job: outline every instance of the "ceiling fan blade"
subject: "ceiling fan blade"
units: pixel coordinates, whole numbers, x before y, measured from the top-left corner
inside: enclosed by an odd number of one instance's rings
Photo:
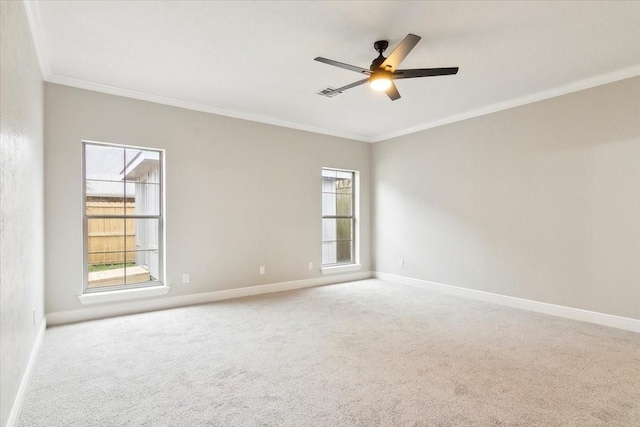
[[[389,97],[392,101],[399,99],[401,97],[397,89],[397,88],[393,82],[391,82],[391,85],[385,92]]]
[[[363,68],[347,64],[336,61],[321,57],[317,57],[313,60],[320,62],[330,65],[356,72],[369,75],[372,72],[368,69]]]
[[[361,85],[368,82],[370,78],[366,78],[361,80],[342,87],[338,88],[326,93],[324,93],[324,96],[327,96],[337,92],[343,92],[354,87]]]
[[[389,71],[394,71],[416,45],[420,41],[421,37],[413,34],[408,34],[402,41],[387,58],[381,65],[380,68],[383,68]]]
[[[395,70],[392,77],[394,79],[416,78],[419,77],[440,76],[445,75],[455,75],[458,71],[458,67],[450,67],[448,68],[435,68],[415,69]]]

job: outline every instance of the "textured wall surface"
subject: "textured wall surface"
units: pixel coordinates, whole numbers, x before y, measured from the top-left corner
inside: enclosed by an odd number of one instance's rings
[[[45,87],[46,190],[47,313],[83,308],[76,297],[82,292],[82,207],[81,140],[90,140],[166,149],[166,281],[171,287],[168,297],[264,284],[320,277],[321,246],[321,167],[330,167],[359,170],[361,180],[361,217],[360,226],[362,271],[370,270],[370,144],[188,110],[47,83]],[[190,273],[191,284],[182,285],[182,273]],[[257,275],[260,265],[266,266],[266,275]],[[307,270],[308,262],[314,262],[314,270]]]
[[[640,318],[640,97],[640,76],[586,90],[374,144],[372,154],[375,269],[381,272],[633,318]],[[399,259],[405,259],[405,268],[399,268]]]
[[[0,235],[0,425],[6,424],[29,359],[43,316],[44,287],[43,174],[43,83],[22,2],[4,2],[0,3]],[[33,310],[35,310],[35,325],[33,319]]]

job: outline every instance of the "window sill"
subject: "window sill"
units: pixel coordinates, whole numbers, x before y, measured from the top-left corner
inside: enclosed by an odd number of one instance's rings
[[[163,286],[157,286],[142,288],[108,291],[79,295],[78,298],[80,302],[84,305],[104,303],[122,301],[141,298],[145,298],[164,295],[168,293],[170,287],[162,285]]]
[[[344,265],[341,265],[325,267],[320,268],[323,275],[334,274],[344,273],[348,272],[359,271],[363,265],[360,264],[348,264]]]

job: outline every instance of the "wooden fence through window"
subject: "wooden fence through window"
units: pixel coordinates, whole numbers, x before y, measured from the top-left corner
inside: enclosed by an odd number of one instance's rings
[[[126,253],[126,262],[135,262],[135,252],[136,244],[135,231],[136,219],[106,218],[88,218],[88,265],[105,264],[117,264],[125,262],[125,251],[131,251]],[[135,202],[129,200],[125,202],[121,199],[117,201],[86,201],[87,215],[122,215],[126,209],[126,214],[135,215]]]

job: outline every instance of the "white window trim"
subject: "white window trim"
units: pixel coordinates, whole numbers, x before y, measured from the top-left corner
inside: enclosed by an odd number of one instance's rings
[[[355,192],[353,201],[354,223],[354,234],[355,234],[353,242],[354,246],[354,261],[350,263],[334,264],[323,266],[322,263],[322,258],[320,263],[321,267],[320,270],[323,275],[344,273],[360,270],[362,266],[360,263],[360,172],[356,170],[332,167],[324,167],[323,165],[322,169],[329,169],[354,173],[354,192]]]
[[[322,274],[325,275],[344,273],[358,271],[362,268],[362,265],[358,263],[348,263],[350,264],[336,265],[322,267],[321,270]]]
[[[78,296],[79,301],[84,305],[123,301],[127,300],[166,295],[169,291],[171,287],[164,285],[159,286],[144,287],[136,288],[97,292],[84,294]]]

